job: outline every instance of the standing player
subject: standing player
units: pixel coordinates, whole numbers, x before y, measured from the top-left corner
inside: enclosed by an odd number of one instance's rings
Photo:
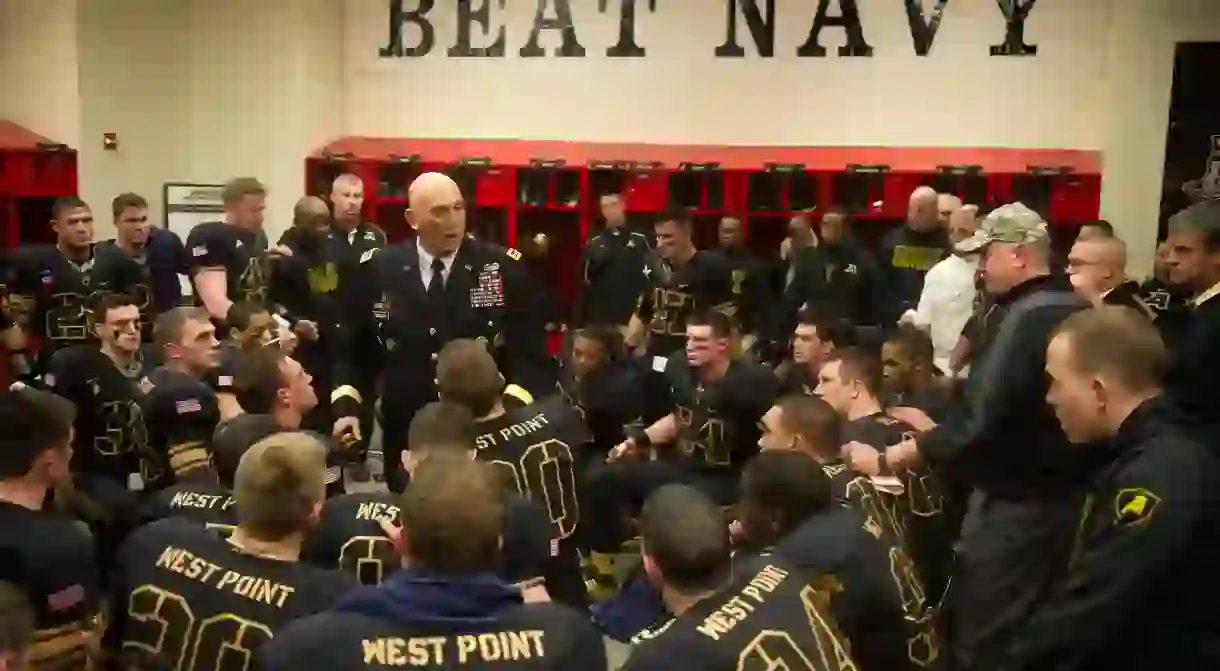
[[[330,608],[353,584],[347,576],[298,563],[301,545],[325,499],[325,448],[312,436],[297,433],[272,436],[252,447],[242,458],[235,476],[233,492],[239,524],[228,540],[184,519],[169,518],[144,527],[130,537],[122,550],[117,573],[108,647],[115,653],[129,648],[155,654],[165,666],[183,671],[244,671],[250,667],[254,653],[289,622]]]
[[[838,351],[823,368],[816,394],[834,408],[844,422],[842,436],[844,443],[856,442],[879,449],[902,442],[915,434],[914,428],[887,415],[879,399],[882,378],[880,361],[861,350],[849,348]],[[901,496],[883,496],[901,527],[909,550],[930,594],[943,594],[948,584],[948,575],[952,559],[950,538],[944,511],[943,491],[938,478],[924,465],[909,469],[883,470],[882,475],[896,475],[902,486]]]
[[[88,668],[88,656],[92,649],[100,599],[99,573],[90,537],[79,525],[57,513],[44,510],[48,490],[69,481],[74,410],[69,402],[52,394],[32,389],[0,392],[0,422],[10,434],[0,452],[0,540],[0,580],[22,590],[35,610],[36,636],[27,658],[34,668],[59,669]]]
[[[556,603],[524,604],[520,588],[491,577],[500,565],[505,491],[494,470],[476,461],[431,457],[414,476],[401,501],[406,567],[378,587],[362,587],[346,596],[334,610],[299,621],[284,629],[258,656],[259,667],[265,671],[383,669],[409,666],[427,669],[480,668],[514,671],[606,670],[606,655],[602,637],[584,615]]]
[[[581,608],[586,602],[586,591],[580,568],[581,520],[580,482],[576,469],[591,437],[577,413],[560,402],[532,405],[505,410],[501,397],[504,380],[485,345],[475,340],[455,340],[443,347],[437,365],[437,384],[441,399],[467,407],[478,420],[477,458],[498,467],[510,489],[544,506],[554,527],[552,537],[556,541],[554,568],[547,576],[548,591],[555,600]]]
[[[270,278],[270,258],[260,243],[265,209],[266,189],[258,180],[251,178],[235,178],[225,185],[222,195],[226,221],[199,224],[190,231],[185,246],[196,297],[213,318],[228,324],[229,312],[235,302],[248,301],[260,303],[266,301]]]
[[[154,346],[163,363],[148,376],[152,386],[145,401],[148,419],[149,441],[153,452],[159,455],[177,482],[215,482],[214,472],[209,461],[208,443],[220,417],[220,409],[215,394],[205,381],[218,362],[216,330],[204,308],[177,307],[161,314],[153,328]]]
[[[830,613],[831,594],[808,572],[778,556],[756,558],[747,565],[734,567],[729,536],[721,509],[712,501],[690,487],[669,484],[655,491],[644,505],[641,521],[643,532],[642,551],[645,570],[651,582],[661,591],[663,601],[674,619],[641,635],[623,669],[630,671],[666,671],[677,668],[723,671],[747,668],[784,668],[817,671],[855,671],[857,667],[849,653],[849,645]]]

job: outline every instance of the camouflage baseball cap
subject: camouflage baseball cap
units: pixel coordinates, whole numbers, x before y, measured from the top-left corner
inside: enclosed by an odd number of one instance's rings
[[[1018,202],[999,207],[987,216],[973,236],[957,244],[955,250],[960,253],[970,253],[979,251],[993,242],[1020,244],[1049,243],[1049,234],[1047,225],[1040,214]]]

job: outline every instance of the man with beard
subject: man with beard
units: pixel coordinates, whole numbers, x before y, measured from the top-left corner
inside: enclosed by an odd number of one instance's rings
[[[855,671],[857,667],[849,652],[850,646],[830,611],[835,584],[779,554],[735,563],[723,514],[714,502],[695,489],[677,484],[664,486],[649,496],[641,515],[643,565],[648,578],[659,591],[672,619],[649,631],[640,634],[623,669],[627,671],[659,671],[677,668],[696,668],[706,671],[729,671],[740,668],[792,668],[816,671]]]
[[[327,350],[332,354],[350,351],[351,355],[337,356],[339,362],[351,368],[345,375],[361,397],[356,414],[359,424],[359,440],[352,450],[351,475],[356,482],[368,481],[367,457],[369,442],[373,434],[377,381],[381,365],[381,345],[364,309],[359,293],[360,260],[371,251],[385,248],[388,243],[384,231],[362,217],[365,199],[364,184],[360,178],[351,174],[342,174],[333,181],[330,197],[333,218],[325,246],[326,256],[337,263],[338,296],[343,317],[338,323],[342,325],[335,333],[334,344]],[[320,398],[326,397],[326,406],[330,405],[329,395],[333,385]]]
[[[1019,203],[998,208],[987,217],[976,235],[957,247],[960,252],[982,251],[981,274],[989,293],[996,297],[990,315],[984,322],[971,369],[959,402],[952,406],[944,422],[927,432],[886,449],[885,465],[897,472],[925,461],[954,481],[966,483],[973,491],[955,558],[953,623],[955,660],[969,669],[975,654],[999,643],[1012,626],[1026,616],[1036,595],[1028,586],[1043,583],[1066,565],[1078,504],[1075,494],[1090,471],[1085,459],[1069,449],[1065,436],[1046,405],[1045,349],[1053,331],[1064,318],[1088,305],[1072,293],[1063,278],[1052,275],[1049,264],[1050,242],[1046,224],[1038,214]],[[850,449],[854,469],[864,473],[879,474],[882,464],[874,448],[857,444]]]
[[[881,361],[884,380],[884,394],[886,407],[907,407],[919,410],[934,422],[938,423],[943,420],[952,401],[952,381],[942,375],[934,364],[934,345],[928,333],[912,326],[902,326],[888,337],[881,349]]]
[[[926,330],[931,335],[936,366],[943,374],[952,375],[952,355],[959,342],[967,323],[975,313],[978,255],[952,253],[938,263],[927,273],[916,309],[903,314],[901,322]],[[962,207],[950,214],[948,226],[950,244],[956,245],[971,237],[977,229],[978,207],[972,205]]]
[[[733,358],[731,345],[732,329],[729,318],[722,313],[711,311],[686,318],[687,343],[684,356],[674,355],[668,359],[665,373],[673,410],[646,428],[634,428],[628,439],[611,451],[610,460],[643,456],[655,449],[659,459],[670,462],[680,470],[680,480],[690,479],[723,506],[736,502],[736,488],[741,466],[757,451],[758,423],[778,394],[778,382],[772,372],[760,365]]]
[[[938,196],[935,190],[928,187],[920,187],[911,194],[906,224],[889,232],[882,238],[878,260],[881,276],[881,291],[879,323],[890,324],[896,323],[905,312],[916,308],[923,288],[926,274],[949,253],[948,232],[939,224]]]
[[[1177,343],[1189,327],[1192,312],[1190,303],[1191,295],[1189,290],[1171,281],[1167,262],[1170,251],[1170,246],[1167,241],[1162,241],[1157,248],[1153,268],[1153,275],[1141,285],[1141,298],[1156,315],[1154,323],[1171,352],[1175,349]]]
[[[178,307],[159,315],[153,330],[155,348],[163,363],[148,376],[152,386],[146,400],[150,446],[168,467],[177,482],[215,482],[215,476],[209,458],[208,444],[221,415],[216,395],[205,379],[217,367],[219,354],[215,327],[204,308]]]
[[[1068,255],[1067,272],[1076,293],[1094,306],[1113,305],[1128,307],[1135,310],[1151,321],[1156,315],[1141,298],[1139,285],[1126,277],[1127,256],[1125,243],[1117,237],[1097,237],[1090,239],[1076,241]]]
[[[455,181],[440,173],[424,173],[409,186],[408,221],[418,233],[412,241],[378,252],[370,249],[361,258],[357,289],[364,322],[376,327],[385,361],[382,373],[382,405],[395,411],[383,417],[382,429],[387,483],[392,491],[401,492],[406,484],[398,451],[405,448],[410,419],[417,409],[436,399],[436,361],[445,342],[461,338],[479,339],[497,356],[500,369],[507,374],[509,381],[536,395],[554,391],[556,382],[554,361],[546,349],[545,315],[539,302],[541,294],[518,250],[495,248],[466,236],[466,204]],[[331,399],[336,417],[335,436],[353,432],[360,438],[357,416],[363,396],[355,384],[353,359],[339,369]]]
[[[101,278],[102,284],[131,295],[137,300],[141,311],[142,335],[144,342],[152,343],[152,328],[158,315],[181,304],[181,286],[179,275],[186,273],[185,252],[182,242],[173,231],[150,225],[147,201],[137,193],[123,193],[112,200],[112,212],[116,233],[116,239],[101,243],[98,248],[98,271],[110,276]]]
[[[17,391],[0,391],[0,423],[9,434],[0,453],[0,525],[5,531],[0,537],[0,580],[21,590],[33,607],[36,633],[27,658],[33,668],[58,669],[90,668],[98,626],[101,592],[99,571],[89,534],[60,513],[45,510],[49,492],[70,483],[74,412],[71,403],[53,394],[28,388]]]
[[[718,251],[725,258],[730,272],[732,297],[738,320],[740,331],[743,335],[742,350],[752,349],[763,321],[763,311],[772,299],[768,291],[769,282],[765,264],[745,246],[746,236],[740,217],[726,216],[721,219],[717,230],[719,247]]]
[[[251,178],[235,178],[225,185],[222,195],[225,211],[225,221],[199,224],[191,230],[185,244],[196,297],[214,319],[227,324],[230,310],[235,303],[246,301],[261,303],[266,300],[270,281],[270,258],[260,243],[265,210],[266,189],[258,180]]]
[[[820,226],[821,239],[815,253],[800,256],[796,262],[797,274],[789,288],[785,299],[791,312],[804,306],[820,314],[842,320],[858,327],[876,324],[875,313],[877,270],[873,259],[851,239],[847,229],[849,222],[841,210],[833,209],[823,215]]]
[[[1192,206],[1170,218],[1167,242],[1169,249],[1167,263],[1171,281],[1190,290],[1194,295],[1192,302],[1194,313],[1191,326],[1178,343],[1166,376],[1166,394],[1214,437],[1220,421],[1217,402],[1220,397],[1220,368],[1215,353],[1215,343],[1220,342],[1220,291],[1220,201],[1207,201]]]
[[[845,443],[856,442],[881,449],[901,442],[915,435],[913,427],[887,415],[881,403],[882,368],[877,358],[857,349],[845,348],[836,352],[822,369],[816,394],[834,408],[843,421],[842,436]],[[878,475],[896,477],[902,488],[896,494],[883,496],[882,500],[898,523],[907,548],[929,594],[942,595],[947,588],[951,554],[951,541],[945,519],[943,493],[939,479],[925,465],[891,472],[883,466]]]
[[[642,401],[639,397],[642,386],[642,373],[632,360],[626,358],[623,349],[621,332],[614,326],[592,326],[577,330],[573,335],[571,350],[560,374],[559,390],[563,399],[581,415],[592,436],[590,455],[599,454],[603,456],[612,448],[624,440],[625,426],[641,421]]]
[[[641,294],[648,285],[647,277],[643,275],[646,259],[651,247],[648,237],[627,227],[624,195],[617,193],[606,193],[599,197],[600,210],[606,227],[591,237],[583,252],[584,286],[580,299],[578,314],[583,325],[624,327],[630,320]]]
[[[851,345],[853,341],[849,334],[850,326],[822,316],[809,309],[804,309],[798,315],[798,324],[793,332],[791,348],[792,359],[780,365],[776,372],[780,379],[782,392],[811,395],[818,384],[818,374],[823,364],[836,348]]]

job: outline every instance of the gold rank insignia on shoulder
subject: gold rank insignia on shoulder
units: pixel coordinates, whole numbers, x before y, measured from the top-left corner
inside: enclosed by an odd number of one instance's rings
[[[515,261],[521,260],[522,256],[521,252],[513,248],[507,248],[505,251],[506,255],[511,259]]]
[[[1131,526],[1143,523],[1151,517],[1162,499],[1145,488],[1127,488],[1119,491],[1116,496],[1114,505],[1115,517],[1115,523],[1119,526]]]

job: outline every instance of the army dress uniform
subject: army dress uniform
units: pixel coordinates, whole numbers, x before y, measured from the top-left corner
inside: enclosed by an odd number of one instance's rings
[[[398,469],[402,449],[406,448],[409,423],[417,410],[436,399],[436,361],[443,344],[455,339],[476,339],[487,344],[509,383],[515,384],[534,394],[549,392],[556,386],[554,363],[546,349],[545,314],[540,308],[541,294],[517,250],[491,247],[481,241],[466,239],[456,253],[445,259],[433,258],[415,242],[379,250],[371,250],[362,255],[355,294],[364,312],[363,320],[374,328],[381,346],[381,394],[383,414],[383,445],[389,488],[400,492],[405,486],[405,474]],[[335,417],[355,416],[363,397],[354,384],[354,365],[338,366],[336,386],[331,396]],[[354,348],[348,348],[348,362],[355,359]]]

